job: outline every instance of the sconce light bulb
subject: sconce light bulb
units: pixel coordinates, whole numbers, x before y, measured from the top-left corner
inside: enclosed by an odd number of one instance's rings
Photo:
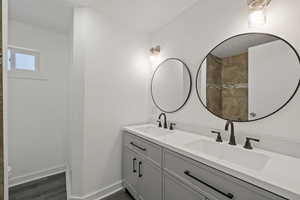
[[[265,9],[251,9],[250,8],[249,13],[248,19],[249,27],[256,27],[260,26],[265,25],[267,20],[266,11]]]

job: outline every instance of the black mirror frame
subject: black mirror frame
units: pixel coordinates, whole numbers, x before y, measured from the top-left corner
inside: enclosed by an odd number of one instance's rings
[[[196,92],[199,100],[204,108],[212,114],[217,117],[224,120],[229,120],[215,114],[207,108],[201,99],[200,93],[198,89],[198,78],[200,74],[200,70],[204,61],[205,61],[208,55],[218,47],[225,42],[236,37],[253,34],[262,34],[271,36],[279,39],[285,42],[288,46],[292,48],[298,59],[299,64],[300,66],[300,58],[299,54],[295,48],[295,47],[291,45],[288,41],[280,37],[269,33],[257,32],[251,32],[247,33],[244,33],[236,35],[233,36],[226,39],[217,45],[211,50],[209,52],[202,61],[199,67],[198,68],[195,81]],[[264,119],[273,115],[285,107],[294,97],[299,89],[300,85],[300,78],[299,76],[299,80],[294,92],[293,93],[289,99],[280,107],[271,113],[267,115],[256,119],[244,121],[240,120],[231,120],[229,121],[236,122],[252,122]]]
[[[155,105],[161,112],[168,113],[174,113],[178,111],[184,107],[189,99],[191,95],[192,87],[192,78],[190,70],[186,63],[181,60],[182,59],[174,58],[167,58],[158,65],[153,74],[151,81],[151,96],[152,100]],[[189,91],[187,96],[183,104],[176,109],[174,110],[169,111],[165,110],[159,106],[157,102],[155,100],[153,94],[153,83],[154,77],[155,75],[158,71],[162,64],[170,60],[175,60],[181,62],[186,69],[188,73],[190,81],[189,80],[190,86]]]

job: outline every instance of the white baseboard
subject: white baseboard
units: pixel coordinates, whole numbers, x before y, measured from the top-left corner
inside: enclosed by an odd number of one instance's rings
[[[9,187],[15,186],[21,184],[36,180],[46,177],[64,172],[66,172],[66,166],[64,165],[60,166],[59,166],[43,170],[35,172],[20,176],[9,178]]]
[[[110,195],[123,189],[122,181],[119,181],[107,187],[101,189],[97,191],[91,193],[87,195],[81,197],[75,196],[71,196],[69,200],[100,200]]]
[[[71,170],[68,164],[66,167],[66,186],[67,196],[67,200],[69,200],[71,197]]]

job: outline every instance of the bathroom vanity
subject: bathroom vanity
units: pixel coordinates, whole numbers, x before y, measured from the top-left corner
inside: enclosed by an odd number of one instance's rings
[[[230,199],[243,200],[283,200],[287,199],[296,200],[300,199],[300,180],[298,176],[295,176],[300,168],[300,159],[258,149],[248,150],[239,145],[235,146],[228,145],[228,140],[222,143],[218,143],[212,138],[184,131],[159,128],[155,125],[148,124],[146,125],[124,127],[123,154],[123,180],[124,186],[133,197],[137,200],[208,200],[226,200]]]

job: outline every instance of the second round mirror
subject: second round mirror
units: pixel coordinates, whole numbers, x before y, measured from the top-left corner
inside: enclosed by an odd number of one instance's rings
[[[248,33],[235,36],[228,39],[218,45],[212,50],[208,54],[199,68],[196,80],[197,93],[200,100],[207,110],[213,114],[223,119],[228,120],[241,122],[258,120],[274,114],[281,109],[293,98],[299,87],[300,68],[299,61],[299,56],[294,47],[285,40],[274,35],[259,33]]]

